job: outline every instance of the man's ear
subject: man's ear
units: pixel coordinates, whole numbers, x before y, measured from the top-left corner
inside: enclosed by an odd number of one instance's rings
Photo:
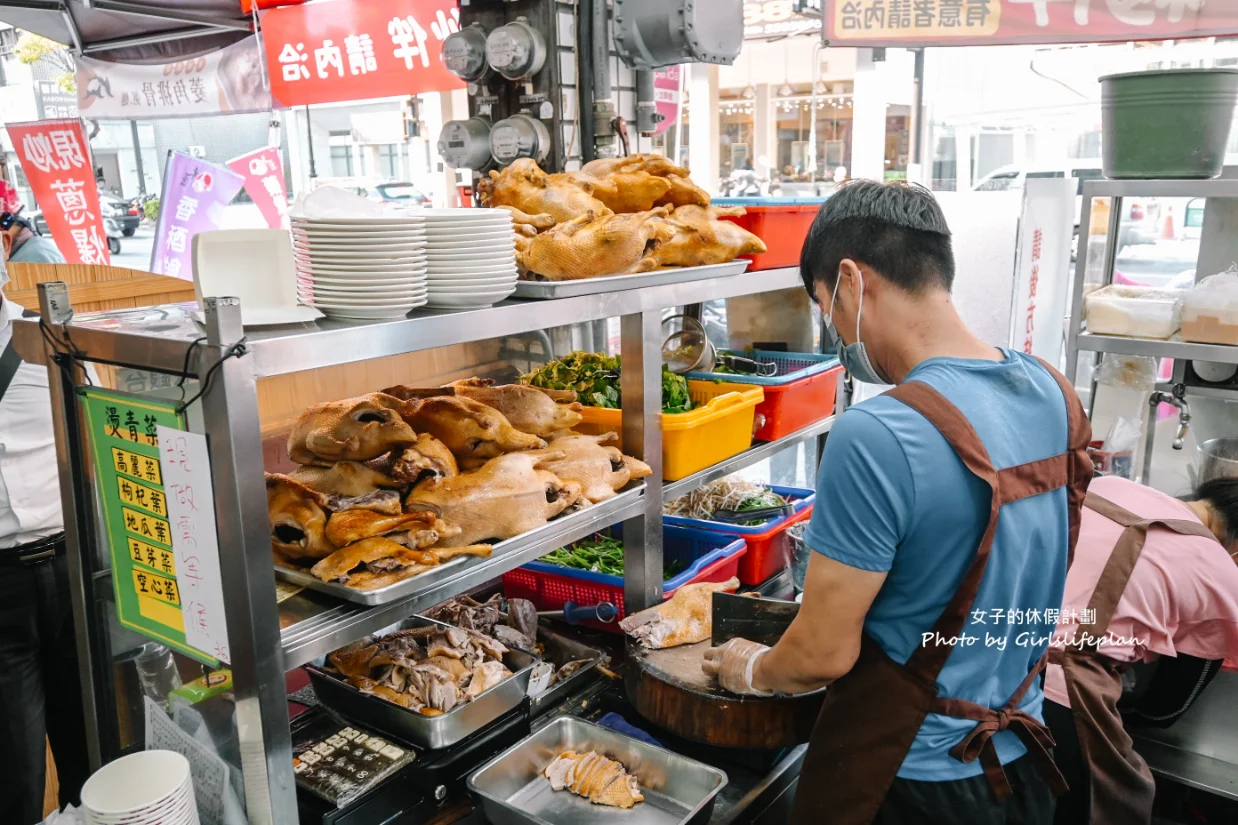
[[[0,232],[0,237],[2,237],[4,261],[7,261],[10,255],[13,242],[12,236],[9,231]]]

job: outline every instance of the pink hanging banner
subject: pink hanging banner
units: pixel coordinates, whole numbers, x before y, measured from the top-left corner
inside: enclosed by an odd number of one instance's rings
[[[654,80],[655,98],[657,110],[664,118],[657,126],[655,130],[655,135],[664,133],[678,120],[682,103],[680,87],[682,66],[671,66],[654,71]]]
[[[244,188],[259,209],[268,226],[274,229],[289,228],[286,184],[278,147],[269,146],[227,161],[227,166],[234,172],[244,178]]]

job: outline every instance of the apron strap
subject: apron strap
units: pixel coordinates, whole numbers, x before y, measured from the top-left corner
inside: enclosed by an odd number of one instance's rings
[[[1049,654],[1045,654],[1037,663],[1002,708],[994,709],[970,701],[957,699],[935,699],[932,712],[956,718],[975,720],[977,724],[966,736],[949,751],[951,756],[965,763],[970,763],[979,759],[986,775],[999,800],[1009,797],[1013,792],[991,738],[998,732],[1010,730],[1018,736],[1055,794],[1059,795],[1069,789],[1050,752],[1055,744],[1048,727],[1018,707],[1044,668]]]
[[[938,430],[954,450],[967,469],[987,484],[992,492],[989,518],[974,557],[960,585],[934,625],[935,638],[948,640],[960,634],[969,615],[983,578],[996,530],[1000,505],[998,474],[981,439],[963,413],[935,389],[924,382],[912,381],[900,385],[886,393],[921,414]],[[929,683],[935,682],[953,649],[949,644],[936,644],[917,646],[904,667]]]
[[[1144,519],[1128,510],[1094,493],[1088,493],[1085,503],[1088,508],[1125,528],[1112,551],[1098,581],[1088,605],[1093,621],[1079,625],[1079,630],[1097,638],[1106,633],[1145,544],[1148,530],[1153,527],[1161,527],[1183,535],[1203,537],[1215,540],[1214,534],[1199,522],[1183,519]],[[1075,649],[1095,649],[1095,645],[1085,645],[1076,641]]]
[[[1070,454],[1062,453],[1051,457],[999,470],[998,477],[1002,504],[1007,504],[1064,487],[1069,485]]]
[[[1087,489],[1094,474],[1093,466],[1086,450],[1092,437],[1092,428],[1075,388],[1061,373],[1042,358],[1036,358],[1058,384],[1066,404],[1068,420],[1068,441],[1066,453],[1068,464],[1066,491],[1068,499],[1069,530],[1068,566],[1072,564],[1079,533],[1082,509]]]

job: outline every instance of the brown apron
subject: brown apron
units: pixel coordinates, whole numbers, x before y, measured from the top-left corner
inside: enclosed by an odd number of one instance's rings
[[[1087,608],[1093,622],[1079,625],[1077,634],[1089,633],[1092,639],[1077,639],[1074,645],[1050,650],[1049,661],[1062,666],[1082,754],[1090,770],[1091,825],[1136,825],[1150,823],[1155,792],[1154,780],[1144,760],[1135,752],[1131,737],[1127,734],[1116,706],[1122,692],[1122,673],[1131,666],[1100,654],[1093,640],[1104,637],[1143,548],[1149,528],[1157,526],[1182,534],[1216,539],[1212,532],[1195,520],[1145,519],[1095,494],[1087,494],[1086,507],[1126,528],[1111,552]]]
[[[897,664],[865,633],[858,660],[852,670],[829,688],[801,771],[791,823],[828,822],[832,825],[871,825],[927,714],[934,713],[976,720],[975,729],[950,754],[967,762],[978,758],[999,800],[1012,792],[990,737],[1001,730],[1016,732],[1057,794],[1066,788],[1049,752],[1053,740],[1043,725],[1017,707],[1045,664],[1043,656],[1004,707],[993,709],[962,700],[937,697],[936,681],[953,648],[950,644],[918,646],[904,666]],[[922,414],[945,437],[969,471],[984,480],[992,490],[990,517],[972,562],[959,587],[932,629],[946,640],[961,634],[982,581],[1003,505],[1062,487],[1067,488],[1070,523],[1070,556],[1072,560],[1082,504],[1093,471],[1086,449],[1092,431],[1074,389],[1061,374],[1044,364],[1060,385],[1067,406],[1069,431],[1066,453],[997,471],[982,442],[964,415],[937,391],[923,382],[911,381],[887,393]]]

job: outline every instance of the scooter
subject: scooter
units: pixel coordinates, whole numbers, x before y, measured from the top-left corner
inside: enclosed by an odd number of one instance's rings
[[[112,218],[103,218],[103,221],[109,253],[113,255],[121,253],[121,239],[123,236],[123,231],[119,223]]]

